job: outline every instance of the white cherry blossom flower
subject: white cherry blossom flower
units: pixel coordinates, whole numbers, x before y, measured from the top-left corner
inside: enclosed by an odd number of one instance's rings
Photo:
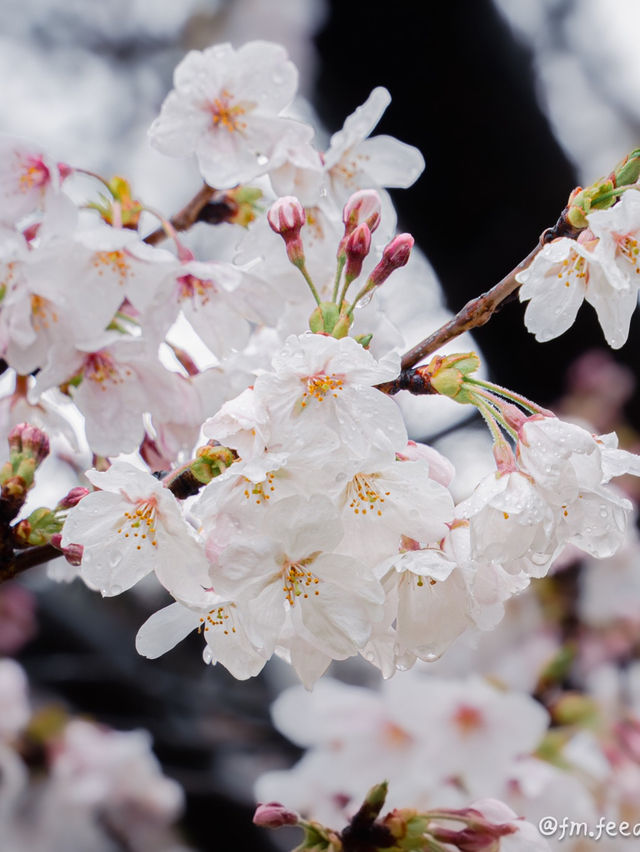
[[[205,554],[183,517],[178,501],[155,477],[125,462],[117,461],[106,472],[88,471],[87,476],[98,490],[87,495],[69,512],[63,528],[62,546],[82,545],[83,553],[79,575],[87,585],[107,596],[117,595],[130,588],[152,571],[169,591],[185,603],[202,606],[206,599],[205,592],[211,585]]]
[[[614,257],[610,257],[590,231],[584,231],[578,239],[560,238],[544,246],[528,268],[518,273],[515,278],[521,283],[519,294],[521,301],[529,301],[525,315],[525,324],[541,343],[559,336],[572,326],[583,301],[589,302],[595,309],[606,340],[612,348],[620,348],[627,340],[631,316],[636,308],[639,281],[623,277],[616,266]]]
[[[308,138],[305,126],[278,116],[292,101],[297,85],[297,71],[280,45],[262,41],[252,41],[235,50],[230,44],[219,44],[202,51],[191,51],[176,68],[174,74],[174,89],[166,98],[160,114],[149,130],[150,143],[164,154],[181,158],[195,152],[203,178],[213,187],[226,188],[249,181],[268,170],[278,142],[284,134],[299,131],[303,139]]]
[[[406,432],[398,407],[390,398],[371,386],[395,377],[398,373],[397,356],[378,361],[352,338],[337,339],[323,335],[307,333],[298,337],[290,335],[282,349],[273,359],[273,372],[260,375],[255,383],[255,391],[261,397],[280,433],[293,443],[303,443],[313,465],[314,454],[325,456],[320,446],[313,448],[314,430],[328,428],[337,434],[344,449],[353,456],[362,457],[368,454],[372,446],[406,447]]]
[[[205,608],[191,608],[177,602],[153,614],[141,627],[136,638],[136,648],[141,655],[153,659],[162,655],[195,630],[203,634],[206,644],[203,658],[211,664],[221,663],[236,679],[243,680],[258,674],[265,665],[266,658],[257,651],[248,638],[241,612],[235,603],[211,597]]]
[[[343,659],[356,653],[368,640],[372,623],[381,616],[382,589],[374,578],[353,558],[333,551],[343,535],[336,510],[328,498],[318,495],[311,499],[285,498],[267,509],[260,535],[253,535],[246,541],[233,540],[221,553],[212,573],[215,588],[221,594],[246,606],[248,631],[251,641],[268,656],[279,642],[285,617],[289,619],[293,630],[319,650],[335,659]]]

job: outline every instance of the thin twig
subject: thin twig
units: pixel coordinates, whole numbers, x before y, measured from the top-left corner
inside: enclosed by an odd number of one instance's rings
[[[184,231],[191,227],[197,220],[200,213],[207,203],[210,201],[216,190],[205,184],[203,185],[193,198],[185,205],[185,207],[169,220],[171,224],[176,231]],[[144,238],[144,242],[150,245],[156,245],[168,237],[165,227],[160,227]]]
[[[465,332],[486,324],[500,304],[518,289],[520,285],[516,278],[516,274],[528,267],[540,250],[550,241],[562,236],[575,238],[582,229],[573,227],[566,218],[567,210],[565,209],[554,227],[544,231],[537,244],[519,264],[491,289],[467,303],[453,318],[407,352],[403,357],[401,363],[402,371],[414,366],[421,360],[437,351],[441,346]]]
[[[9,580],[26,570],[49,561],[58,557],[62,556],[62,552],[51,544],[46,545],[33,547],[21,552],[16,556],[7,564],[0,568],[0,583]]]

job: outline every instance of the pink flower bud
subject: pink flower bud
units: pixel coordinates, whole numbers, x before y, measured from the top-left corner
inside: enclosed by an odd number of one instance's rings
[[[59,173],[61,179],[64,180],[72,174],[73,174],[74,170],[72,167],[65,163],[59,162],[57,166]]]
[[[346,276],[349,281],[356,279],[361,273],[363,263],[370,250],[371,242],[371,232],[367,224],[361,222],[355,229],[348,238],[346,243],[345,250],[347,259],[346,272]]]
[[[88,489],[80,486],[78,486],[71,489],[68,493],[58,504],[58,509],[68,509],[77,505],[86,495],[90,493]]]
[[[271,828],[278,828],[287,825],[294,825],[298,824],[299,818],[298,814],[286,808],[281,804],[276,802],[272,802],[264,804],[259,804],[255,812],[253,819],[254,824],[262,827]]]
[[[289,259],[292,263],[297,264],[304,262],[304,249],[300,235],[300,231],[306,220],[305,211],[298,199],[292,196],[287,196],[278,199],[271,207],[266,216],[272,229],[283,237]]]
[[[369,283],[372,286],[380,286],[391,274],[395,270],[407,264],[414,244],[414,238],[409,234],[399,234],[385,247],[382,258],[369,277]]]
[[[27,423],[21,423],[12,428],[8,436],[9,447],[12,453],[23,453],[35,459],[36,465],[40,464],[47,456],[50,450],[48,438],[44,432],[39,428]]]
[[[75,543],[71,543],[66,547],[62,547],[61,543],[62,537],[62,533],[56,533],[51,536],[50,543],[55,547],[61,550],[62,554],[66,559],[68,563],[75,567],[77,567],[81,565],[83,553],[83,546]]]
[[[349,235],[360,223],[365,223],[371,232],[375,231],[379,224],[381,216],[381,200],[379,194],[374,190],[360,190],[350,196],[343,210],[343,221],[345,225],[345,236]]]

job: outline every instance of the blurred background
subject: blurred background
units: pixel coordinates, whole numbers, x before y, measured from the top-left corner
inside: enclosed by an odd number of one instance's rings
[[[36,140],[57,159],[108,175],[116,173],[131,179],[139,197],[170,214],[190,197],[200,181],[192,163],[168,162],[147,145],[146,130],[171,86],[172,70],[189,49],[262,37],[284,43],[301,73],[301,91],[328,134],[334,132],[377,84],[386,86],[394,99],[377,129],[418,147],[426,158],[427,169],[412,189],[394,193],[401,229],[411,232],[433,266],[448,308],[454,311],[499,280],[532,248],[542,230],[554,224],[572,188],[605,174],[640,141],[640,56],[637,41],[640,7],[632,0],[450,0],[446,3],[313,0],[4,0],[0,41],[0,129]],[[291,676],[276,663],[252,683],[237,683],[224,669],[203,666],[196,636],[154,663],[135,655],[134,638],[148,603],[136,594],[100,601],[79,583],[57,587],[36,571],[23,580],[26,591],[19,617],[10,615],[0,587],[0,619],[17,618],[24,628],[14,652],[27,671],[37,694],[120,729],[148,728],[166,772],[185,787],[184,839],[195,849],[272,849],[272,838],[251,826],[253,780],[264,770],[290,764],[299,753],[272,729],[268,706]],[[494,381],[591,423],[599,431],[619,430],[625,447],[636,447],[640,416],[640,396],[634,391],[640,369],[636,353],[640,328],[636,313],[627,346],[612,355],[605,347],[593,310],[585,304],[573,328],[556,341],[540,345],[523,328],[523,307],[512,301],[476,337]],[[465,465],[465,441],[457,433],[432,435],[427,422],[420,437],[437,437],[441,448]],[[344,676],[357,682],[373,676],[353,668]],[[561,581],[570,591],[576,578],[568,568]]]

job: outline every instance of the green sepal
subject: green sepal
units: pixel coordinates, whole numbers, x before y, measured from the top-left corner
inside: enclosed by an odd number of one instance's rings
[[[312,332],[317,333],[321,333],[332,334],[340,318],[340,313],[337,305],[333,302],[321,302],[314,310],[309,318],[309,327]]]

